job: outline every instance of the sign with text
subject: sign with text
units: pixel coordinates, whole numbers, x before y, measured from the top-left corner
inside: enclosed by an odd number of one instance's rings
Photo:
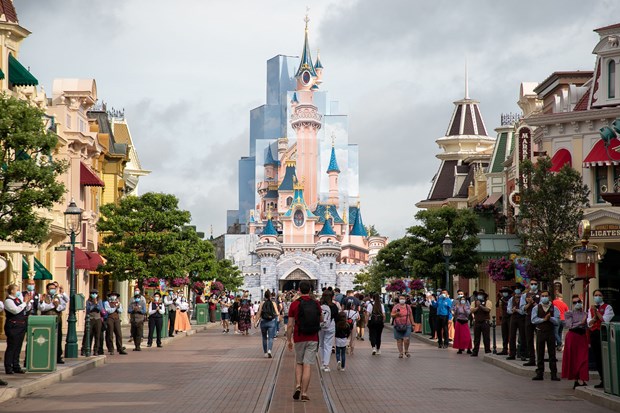
[[[594,227],[591,231],[591,238],[620,238],[620,225],[616,224],[601,224],[603,225],[598,225]]]
[[[531,129],[527,127],[520,127],[517,132],[518,140],[518,151],[519,173],[519,184],[522,189],[527,187],[529,183],[529,177],[525,176],[521,169],[521,163],[526,160],[531,160],[532,147],[531,144],[532,142]]]

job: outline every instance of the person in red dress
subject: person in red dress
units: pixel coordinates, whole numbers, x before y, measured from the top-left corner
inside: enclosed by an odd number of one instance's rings
[[[562,378],[574,381],[573,389],[579,386],[586,386],[589,379],[588,356],[589,347],[587,332],[587,314],[583,308],[583,303],[581,299],[578,295],[573,295],[572,300],[572,311],[565,311],[565,317],[564,324],[568,332],[566,336],[564,350],[562,360]]]

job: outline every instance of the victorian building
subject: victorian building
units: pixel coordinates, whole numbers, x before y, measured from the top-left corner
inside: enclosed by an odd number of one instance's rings
[[[250,140],[250,156],[241,159],[239,165],[239,210],[229,211],[229,233],[225,241],[225,256],[235,262],[243,271],[245,278],[245,287],[255,293],[265,289],[281,291],[296,288],[301,280],[311,280],[316,290],[325,285],[338,286],[343,289],[352,288],[355,275],[360,272],[386,243],[384,237],[369,237],[362,221],[359,192],[358,147],[349,141],[347,116],[341,113],[337,102],[331,101],[323,87],[324,68],[319,56],[312,58],[308,35],[308,18],[301,57],[277,56],[267,62],[267,104],[251,111]],[[241,232],[246,234],[235,235],[231,232]]]

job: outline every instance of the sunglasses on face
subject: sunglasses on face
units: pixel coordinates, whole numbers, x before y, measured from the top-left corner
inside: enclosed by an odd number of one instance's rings
[[[582,303],[582,301],[580,300],[578,301],[573,301],[573,305],[574,304]]]
[[[535,283],[532,283],[529,285],[533,286],[537,286],[539,284]]]

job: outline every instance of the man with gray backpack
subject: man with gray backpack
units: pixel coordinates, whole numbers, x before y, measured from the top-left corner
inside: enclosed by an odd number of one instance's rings
[[[289,351],[292,351],[295,347],[296,364],[295,369],[295,390],[293,395],[293,399],[305,402],[309,401],[307,393],[311,375],[312,366],[315,362],[318,350],[319,332],[321,330],[322,312],[319,302],[310,297],[311,286],[309,282],[303,280],[299,285],[301,296],[292,303],[289,310],[289,322],[287,330],[287,339]]]

